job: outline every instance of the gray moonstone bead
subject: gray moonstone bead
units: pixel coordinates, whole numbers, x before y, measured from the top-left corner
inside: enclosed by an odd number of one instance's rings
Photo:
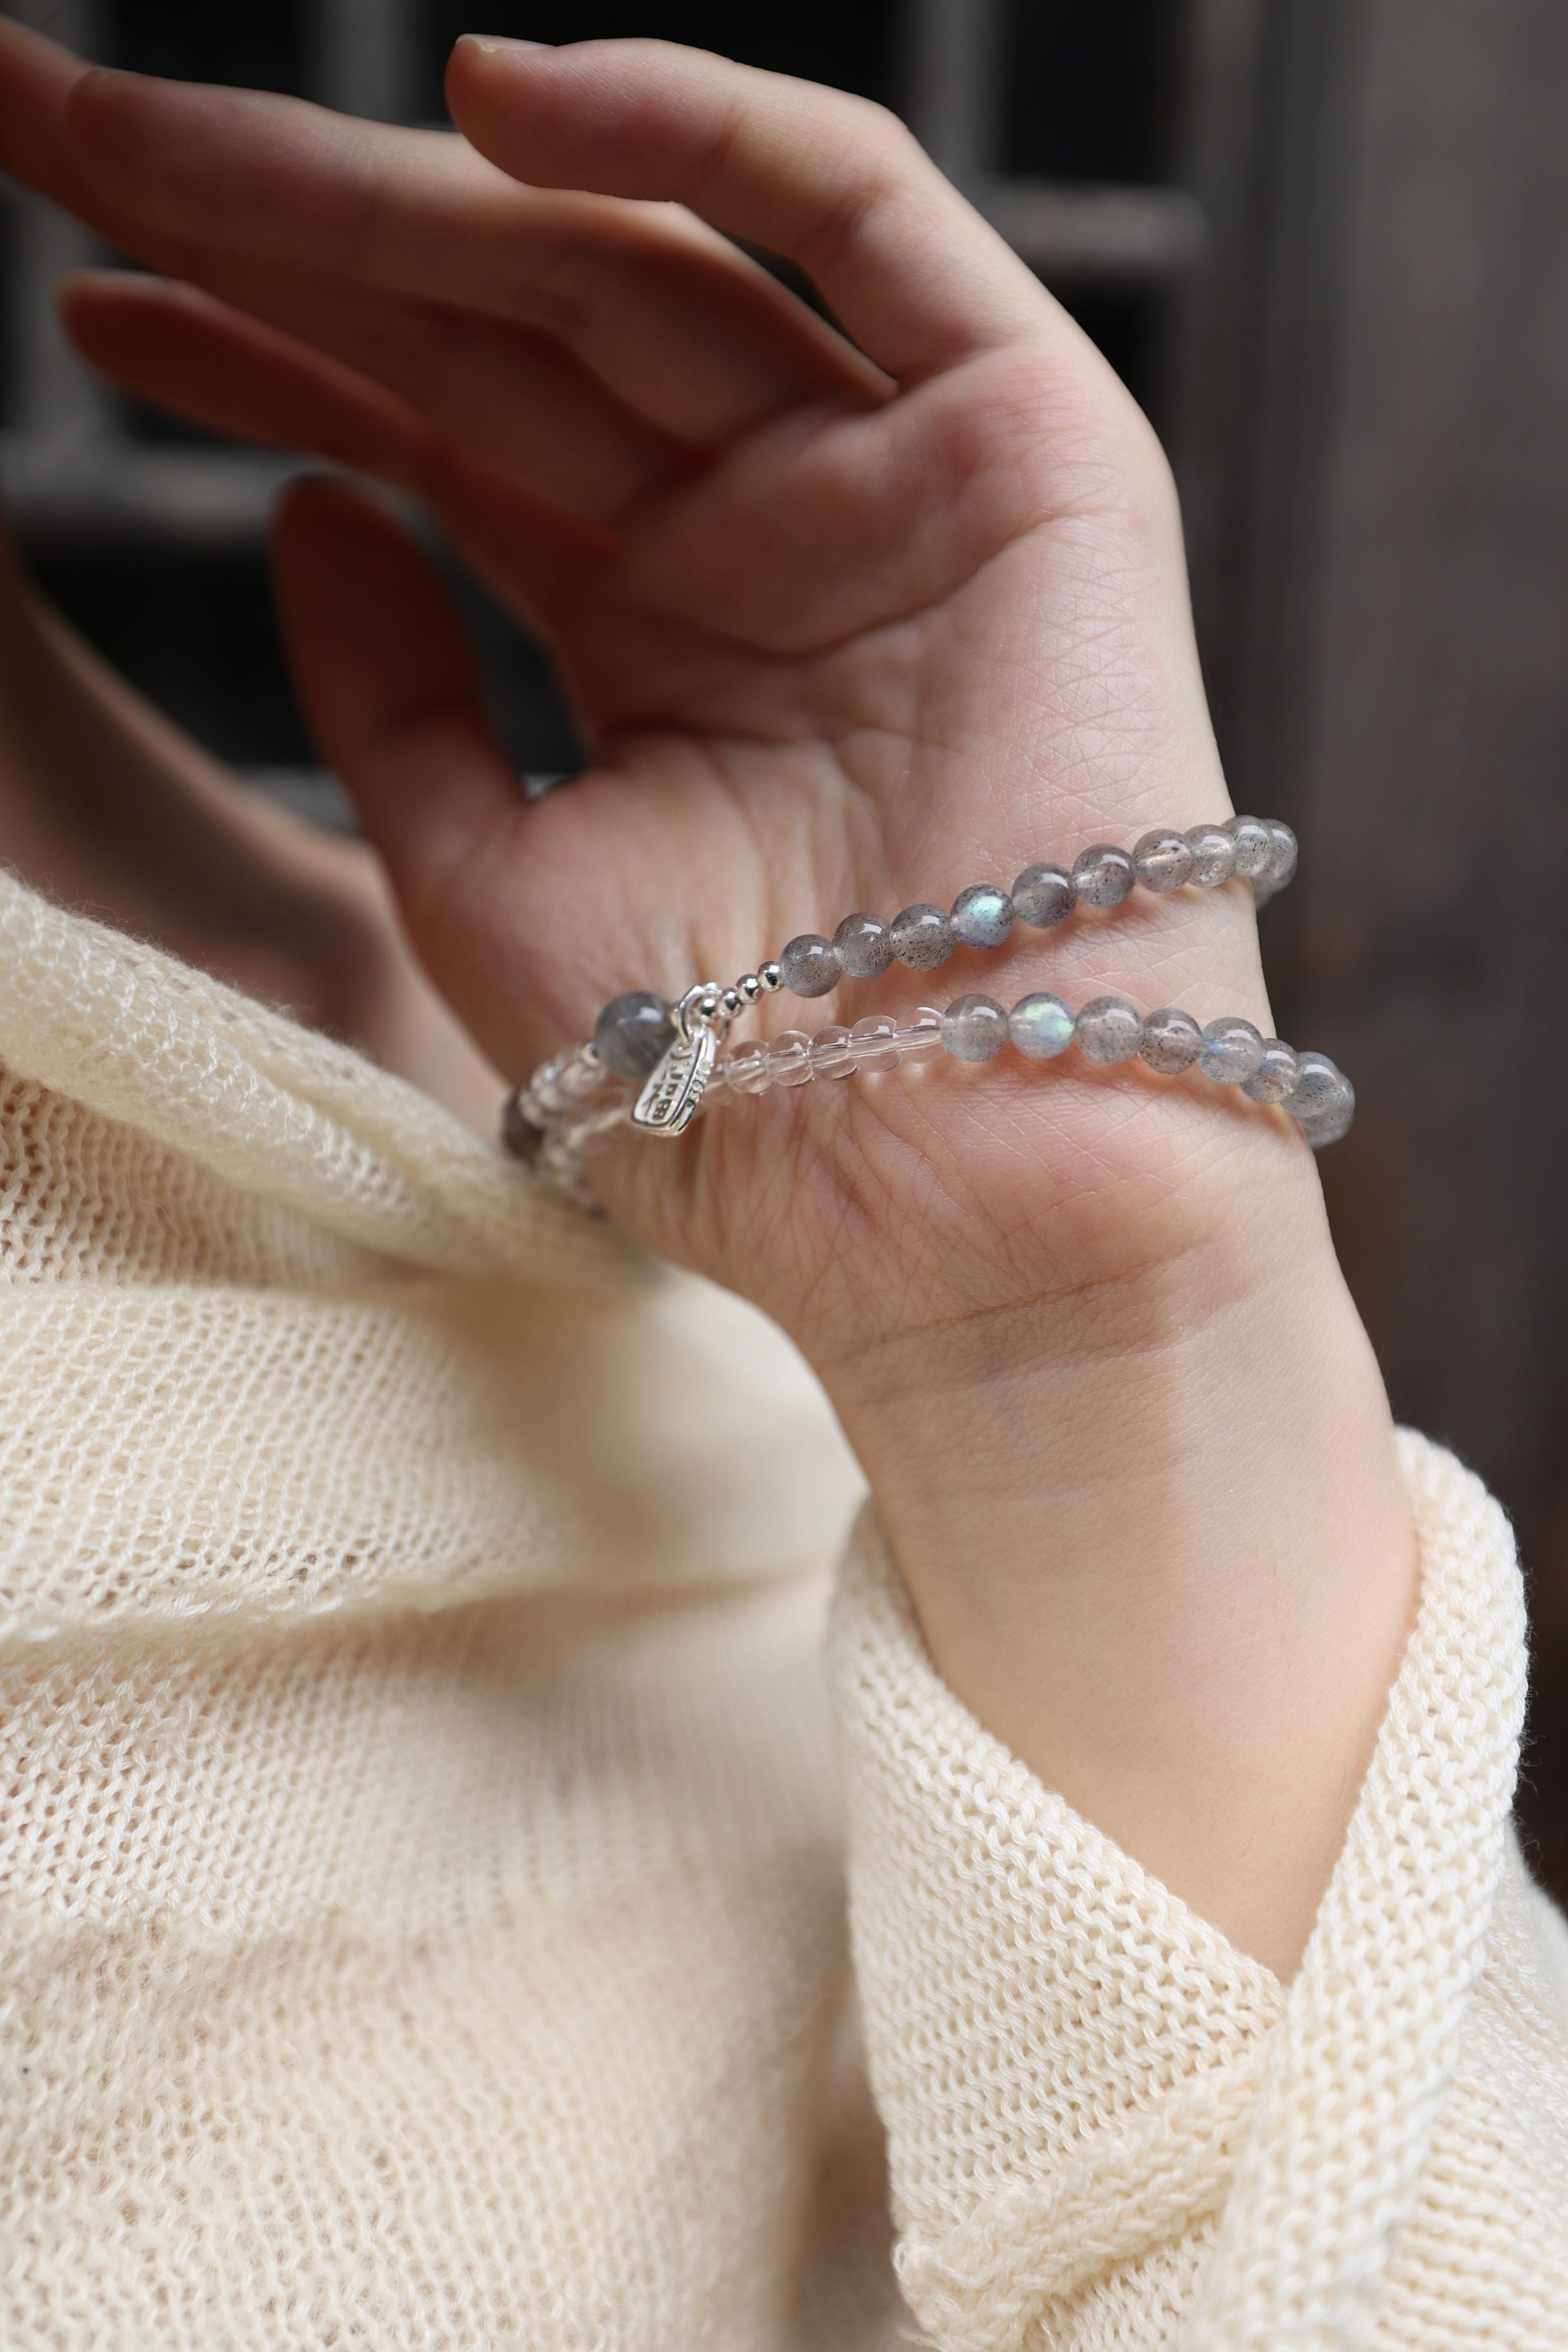
[[[1189,829],[1184,837],[1194,855],[1194,866],[1190,879],[1195,886],[1206,889],[1219,887],[1229,880],[1235,872],[1235,845],[1227,830],[1218,824],[1204,824]]]
[[[1076,1022],[1076,1042],[1081,1054],[1097,1064],[1110,1065],[1121,1063],[1138,1053],[1142,1041],[1143,1022],[1136,1008],[1126,998],[1107,994],[1090,1001],[1080,1009]]]
[[[909,969],[922,971],[932,970],[949,960],[956,944],[950,917],[935,905],[922,902],[908,906],[896,917],[889,930],[894,956]]]
[[[893,961],[894,949],[888,927],[869,913],[858,912],[848,916],[837,926],[831,943],[843,972],[856,978],[874,977],[885,971]]]
[[[832,942],[818,934],[800,934],[792,939],[782,951],[780,961],[784,985],[803,997],[814,997],[828,993],[842,977],[838,959]]]
[[[1297,1118],[1302,1135],[1315,1151],[1341,1139],[1352,1126],[1356,1104],[1354,1090],[1349,1079],[1341,1075],[1339,1089],[1333,1100],[1322,1108],[1304,1116],[1296,1112],[1293,1104],[1287,1106]]]
[[[1230,820],[1226,827],[1232,840],[1234,851],[1234,872],[1238,878],[1258,879],[1267,872],[1274,854],[1274,843],[1268,824],[1255,817],[1237,815]]]
[[[1099,908],[1113,908],[1122,903],[1131,891],[1135,881],[1132,859],[1128,851],[1119,845],[1102,843],[1091,845],[1079,855],[1071,870],[1071,877],[1079,901]]]
[[[1077,893],[1069,875],[1061,866],[1041,863],[1026,867],[1016,877],[1011,894],[1015,913],[1033,928],[1052,928],[1070,917],[1077,904]]]
[[[1241,1085],[1255,1075],[1262,1064],[1264,1041],[1255,1025],[1237,1016],[1225,1016],[1205,1025],[1198,1063],[1205,1075],[1218,1083]]]
[[[1299,1075],[1299,1061],[1295,1051],[1282,1040],[1270,1038],[1264,1042],[1262,1056],[1258,1068],[1252,1076],[1243,1082],[1242,1091],[1248,1098],[1260,1103],[1273,1105],[1284,1102],[1293,1090]]]
[[[1180,1008],[1165,1007],[1151,1013],[1144,1021],[1144,1034],[1138,1052],[1148,1067],[1163,1075],[1176,1076],[1191,1068],[1198,1060],[1203,1042],[1203,1032],[1194,1017]]]
[[[949,1054],[963,1062],[982,1062],[995,1056],[1007,1043],[1009,1033],[1008,1016],[1000,1004],[984,994],[973,993],[963,995],[948,1007],[942,1021],[942,1045]]]
[[[1138,882],[1150,891],[1163,894],[1181,888],[1193,877],[1194,854],[1184,834],[1169,828],[1157,828],[1143,835],[1133,846],[1132,860]]]
[[[963,890],[953,903],[951,917],[953,934],[962,944],[979,949],[991,949],[1004,944],[1014,929],[1015,912],[1010,896],[998,886],[978,885]]]
[[[647,990],[633,990],[617,996],[602,1009],[594,1026],[594,1042],[605,1066],[620,1076],[639,1082],[649,1075],[674,1041],[675,1032],[670,1004],[661,997]]]
[[[1271,889],[1278,890],[1287,886],[1294,877],[1298,865],[1298,842],[1293,830],[1280,820],[1268,820],[1268,826],[1273,846],[1265,878]]]
[[[1333,1109],[1349,1083],[1329,1056],[1314,1051],[1306,1051],[1299,1054],[1297,1078],[1286,1103],[1292,1116],[1303,1121]]]
[[[1074,1041],[1075,1019],[1071,1010],[1058,998],[1045,991],[1027,994],[1014,1006],[1008,1017],[1008,1032],[1014,1046],[1028,1058],[1041,1060],[1057,1057]]]

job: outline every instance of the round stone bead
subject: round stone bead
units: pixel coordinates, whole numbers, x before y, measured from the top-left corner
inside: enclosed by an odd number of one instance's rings
[[[979,949],[991,949],[1004,944],[1014,929],[1015,912],[1010,896],[997,886],[979,885],[963,890],[952,905],[951,919],[954,937],[963,945]]]
[[[675,1031],[670,1004],[661,997],[647,990],[633,990],[615,998],[601,1010],[594,1028],[594,1042],[605,1065],[619,1076],[637,1082],[647,1077],[674,1041]]]
[[[1339,1087],[1332,1100],[1321,1108],[1306,1115],[1296,1112],[1294,1103],[1287,1106],[1297,1118],[1302,1134],[1315,1151],[1342,1139],[1349,1130],[1353,1122],[1355,1105],[1354,1090],[1349,1079],[1339,1074]]]
[[[773,1082],[770,1063],[770,1048],[765,1041],[748,1041],[734,1048],[726,1057],[724,1066],[729,1086],[736,1092],[744,1095],[759,1095],[768,1090]]]
[[[1234,871],[1238,879],[1257,879],[1267,872],[1274,854],[1274,842],[1267,823],[1254,817],[1239,815],[1229,820],[1226,829],[1232,840],[1234,852]]]
[[[1225,1016],[1205,1025],[1198,1063],[1205,1075],[1218,1083],[1242,1085],[1256,1074],[1262,1063],[1264,1040],[1254,1024],[1237,1016]]]
[[[784,1031],[773,1039],[769,1050],[769,1066],[772,1085],[787,1087],[796,1087],[808,1082],[812,1075],[809,1057],[811,1040],[805,1032]]]
[[[1044,863],[1028,866],[1016,877],[1011,894],[1015,913],[1032,928],[1051,928],[1069,918],[1077,904],[1077,893],[1070,877],[1061,866]]]
[[[1080,1009],[1076,1021],[1076,1042],[1080,1052],[1089,1059],[1100,1065],[1120,1064],[1139,1052],[1144,1030],[1142,1017],[1130,1001],[1116,995],[1104,995],[1090,1001]]]
[[[1031,1059],[1043,1060],[1056,1057],[1073,1042],[1076,1023],[1071,1010],[1058,998],[1046,991],[1027,994],[1015,1005],[1008,1018],[1008,1032],[1013,1044],[1020,1053]]]
[[[1100,909],[1121,905],[1132,890],[1135,877],[1131,856],[1123,847],[1110,844],[1096,844],[1080,853],[1071,870],[1071,877],[1079,901]]]
[[[858,912],[847,917],[837,928],[831,943],[843,972],[854,978],[874,977],[887,970],[893,960],[894,950],[888,927],[870,914]]]
[[[900,1059],[897,1022],[890,1013],[868,1015],[856,1023],[849,1033],[857,1069],[867,1074],[878,1074],[894,1069]]]
[[[814,1077],[843,1079],[852,1075],[856,1066],[856,1058],[850,1044],[850,1032],[845,1025],[830,1024],[823,1028],[812,1040],[809,1052],[811,1072]]]
[[[943,1042],[944,1015],[935,1008],[923,1005],[899,1025],[897,1038],[901,1058],[908,1060],[922,1059],[940,1050]]]
[[[1303,1120],[1333,1108],[1349,1083],[1329,1056],[1314,1051],[1305,1051],[1298,1055],[1298,1074],[1286,1105],[1292,1116]]]
[[[1163,894],[1181,888],[1191,879],[1194,868],[1194,854],[1184,834],[1168,828],[1157,828],[1143,835],[1133,846],[1132,857],[1137,881],[1152,892]]]
[[[929,971],[944,963],[952,954],[955,942],[952,922],[948,915],[936,906],[922,902],[907,907],[896,917],[889,931],[894,955],[904,965],[911,970]]]
[[[839,962],[832,942],[818,934],[799,934],[789,941],[780,956],[784,985],[802,997],[816,997],[830,992],[842,977]]]
[[[1298,1056],[1289,1045],[1277,1037],[1265,1040],[1259,1065],[1253,1076],[1243,1082],[1242,1091],[1248,1098],[1260,1103],[1273,1105],[1284,1102],[1293,1090],[1299,1073]]]
[[[1268,826],[1273,846],[1265,878],[1271,889],[1278,890],[1286,887],[1294,877],[1298,865],[1298,842],[1293,830],[1280,820],[1269,820]]]
[[[1194,864],[1190,879],[1198,888],[1215,888],[1228,881],[1235,873],[1235,845],[1228,831],[1217,824],[1206,824],[1190,828],[1184,837],[1193,853]]]
[[[960,997],[948,1008],[942,1021],[942,1042],[948,1054],[962,1061],[974,1063],[989,1060],[1001,1051],[1008,1040],[1008,1017],[1000,1004],[984,994],[972,993]]]
[[[1203,1045],[1203,1032],[1194,1017],[1180,1008],[1165,1007],[1151,1013],[1144,1021],[1144,1034],[1138,1052],[1147,1066],[1163,1075],[1175,1076],[1186,1071],[1197,1062]]]

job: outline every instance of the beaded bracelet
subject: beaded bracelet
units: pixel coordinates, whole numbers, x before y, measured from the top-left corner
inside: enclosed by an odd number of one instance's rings
[[[587,1149],[601,1135],[624,1123],[669,1138],[682,1134],[703,1104],[861,1071],[879,1073],[943,1048],[960,1061],[987,1061],[1010,1044],[1034,1062],[1054,1058],[1071,1045],[1104,1066],[1133,1058],[1167,1076],[1193,1068],[1291,1114],[1315,1149],[1339,1139],[1350,1127],[1355,1100],[1350,1084],[1325,1055],[1296,1051],[1238,1017],[1200,1024],[1176,1007],[1142,1016],[1124,997],[1100,996],[1074,1014],[1058,997],[1037,991],[1006,1011],[992,998],[970,993],[942,1011],[923,1006],[904,1024],[885,1014],[807,1035],[798,1031],[744,1045],[721,1059],[719,1047],[737,1014],[784,987],[805,997],[826,993],[845,977],[872,977],[898,961],[915,970],[935,969],[960,946],[1000,947],[1020,919],[1036,929],[1055,928],[1082,905],[1111,909],[1139,884],[1159,894],[1247,879],[1261,899],[1288,884],[1296,867],[1296,836],[1283,824],[1238,816],[1226,824],[1146,833],[1131,852],[1106,843],[1084,851],[1071,869],[1031,865],[1007,892],[987,884],[963,890],[949,914],[925,904],[907,908],[888,926],[867,913],[848,916],[830,939],[806,933],[727,990],[711,983],[690,988],[675,1006],[648,991],[629,991],[603,1008],[592,1042],[552,1057],[507,1103],[502,1139],[550,1185],[591,1207],[583,1170]],[[612,1088],[615,1078],[632,1082],[637,1095]]]

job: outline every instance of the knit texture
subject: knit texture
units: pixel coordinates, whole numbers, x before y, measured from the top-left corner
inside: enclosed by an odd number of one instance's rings
[[[1568,1930],[1530,1883],[1508,1826],[1522,1701],[1524,1650],[1519,1574],[1507,1523],[1479,1483],[1439,1448],[1401,1437],[1423,1565],[1419,1615],[1339,1864],[1289,1992],[1119,1853],[985,1733],[937,1676],[872,1520],[859,1528],[839,1598],[834,1656],[849,1769],[854,1936],[878,2101],[889,2132],[900,2276],[932,2340],[955,2352],[1172,2346],[1194,2352],[1327,2352],[1328,2347],[1539,2347],[1568,2342]]]
[[[1565,1936],[1507,1838],[1521,1657],[1517,1573],[1500,1515],[1447,1456],[1406,1442],[1424,1557],[1422,1616],[1305,1966],[1287,1995],[989,1739],[934,1674],[871,1524],[850,1545],[832,1646],[849,1796],[859,2002],[891,2164],[905,2310],[896,2294],[882,2131],[868,2100],[845,1929],[840,1779],[819,1651],[827,1581],[860,1486],[816,1382],[762,1318],[554,1204],[432,1104],[338,1048],[0,877],[0,2344],[16,2352],[890,2352],[914,2324],[938,2347],[1560,2347],[1568,2338]]]

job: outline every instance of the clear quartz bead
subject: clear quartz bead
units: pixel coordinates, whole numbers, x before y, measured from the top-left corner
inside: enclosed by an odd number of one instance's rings
[[[1078,856],[1071,870],[1071,877],[1079,902],[1100,908],[1110,908],[1122,903],[1131,893],[1135,880],[1131,856],[1126,849],[1114,844],[1102,843],[1090,845]]]
[[[940,1050],[942,1045],[943,1015],[938,1009],[922,1005],[899,1025],[896,1034],[901,1058],[907,1061],[924,1058]]]
[[[1138,882],[1149,891],[1163,894],[1181,888],[1191,879],[1194,862],[1192,849],[1184,835],[1165,826],[1145,833],[1133,846],[1132,860]]]
[[[866,912],[858,912],[848,916],[837,926],[831,943],[844,973],[856,978],[874,977],[885,971],[893,961],[894,950],[888,926]]]
[[[1206,889],[1219,887],[1231,879],[1235,872],[1235,845],[1228,831],[1216,824],[1204,824],[1190,828],[1184,837],[1194,856],[1191,880],[1196,887]]]
[[[1234,850],[1234,872],[1238,878],[1255,880],[1266,873],[1273,857],[1274,845],[1268,826],[1264,821],[1251,816],[1238,815],[1229,820],[1226,829],[1231,837]]]
[[[1205,1026],[1199,1062],[1204,1074],[1218,1083],[1242,1085],[1257,1073],[1262,1063],[1264,1040],[1254,1024],[1238,1016],[1224,1016]]]
[[[951,957],[955,944],[951,918],[936,905],[921,902],[906,907],[894,919],[889,931],[894,954],[901,963],[911,970],[925,971],[937,968]]]
[[[1282,1040],[1270,1038],[1264,1041],[1262,1056],[1258,1068],[1242,1085],[1242,1093],[1256,1102],[1271,1105],[1283,1103],[1293,1091],[1299,1074],[1299,1059],[1293,1049]]]
[[[1139,1052],[1146,1066],[1162,1075],[1176,1076],[1191,1068],[1199,1059],[1204,1034],[1194,1017],[1178,1007],[1163,1007],[1148,1014],[1144,1024],[1144,1034]]]
[[[852,1075],[856,1066],[856,1057],[850,1045],[850,1031],[838,1024],[826,1026],[812,1038],[809,1052],[810,1071],[814,1077],[843,1079]]]
[[[990,949],[1003,945],[1014,929],[1015,912],[1010,895],[996,885],[976,885],[963,890],[953,903],[950,918],[954,936],[963,945],[979,949]]]
[[[771,1065],[770,1047],[764,1040],[747,1041],[736,1047],[725,1058],[723,1066],[729,1085],[739,1095],[759,1095],[767,1091],[774,1082]]]
[[[802,997],[816,997],[828,992],[837,984],[842,973],[832,942],[817,934],[801,934],[789,940],[779,958],[783,977],[783,985]]]
[[[979,1062],[990,1059],[1002,1050],[1008,1039],[1008,1017],[1001,1005],[984,994],[971,993],[960,997],[950,1005],[942,1020],[942,1043],[948,1054],[963,1062]]]
[[[1053,928],[1071,916],[1077,905],[1077,892],[1069,874],[1058,866],[1040,862],[1025,868],[1015,880],[1011,895],[1016,914],[1023,921],[1037,929]]]
[[[1077,1016],[1075,1040],[1080,1052],[1090,1061],[1102,1065],[1115,1065],[1129,1059],[1140,1050],[1144,1024],[1135,1006],[1121,996],[1110,994],[1098,997],[1083,1006]]]
[[[796,1087],[808,1082],[812,1075],[809,1058],[811,1040],[805,1033],[791,1030],[781,1033],[772,1040],[769,1048],[769,1068],[772,1085],[781,1087]]]
[[[854,1024],[849,1034],[857,1067],[868,1075],[890,1071],[898,1066],[900,1056],[897,1022],[891,1014],[882,1013],[867,1016]]]
[[[1047,992],[1035,992],[1016,1003],[1008,1018],[1009,1035],[1015,1047],[1028,1059],[1043,1060],[1056,1057],[1074,1041],[1075,1021],[1072,1012],[1060,999]]]

